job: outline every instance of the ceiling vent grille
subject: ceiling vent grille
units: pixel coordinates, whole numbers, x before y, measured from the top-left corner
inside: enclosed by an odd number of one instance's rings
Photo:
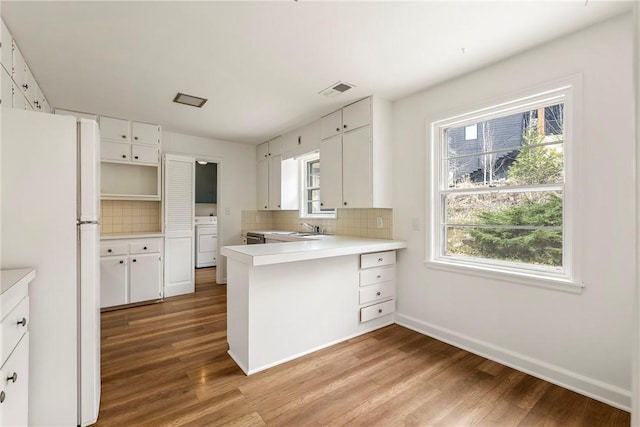
[[[343,82],[338,82],[319,92],[319,94],[332,98],[337,96],[356,86],[349,83]]]
[[[172,102],[174,102],[195,107],[200,108],[207,102],[207,99],[194,96],[188,95],[181,93],[177,93]]]

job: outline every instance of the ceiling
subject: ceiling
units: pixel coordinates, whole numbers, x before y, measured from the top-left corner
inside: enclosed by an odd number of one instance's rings
[[[314,120],[350,102],[372,94],[391,100],[397,99],[631,9],[631,1],[466,2],[366,2],[290,1],[282,2],[140,1],[103,2],[97,1],[2,1],[2,16],[49,101],[55,107],[160,124],[165,130],[254,145]],[[171,102],[177,91],[209,99],[201,110]],[[357,87],[333,99],[317,93],[340,80],[351,83]]]

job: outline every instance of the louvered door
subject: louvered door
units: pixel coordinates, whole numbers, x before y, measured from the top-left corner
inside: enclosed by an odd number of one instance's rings
[[[194,292],[194,224],[194,196],[195,174],[195,157],[166,154],[164,160],[164,210],[165,232],[165,254],[164,295],[166,297]]]

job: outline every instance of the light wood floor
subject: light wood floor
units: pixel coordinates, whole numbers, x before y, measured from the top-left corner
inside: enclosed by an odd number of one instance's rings
[[[236,366],[226,353],[226,286],[215,284],[211,270],[199,269],[196,278],[196,294],[171,298],[162,303],[102,313],[102,398],[98,426],[184,426],[309,426],[332,425],[379,426],[629,426],[631,416],[627,413],[396,325],[390,326],[248,377]]]

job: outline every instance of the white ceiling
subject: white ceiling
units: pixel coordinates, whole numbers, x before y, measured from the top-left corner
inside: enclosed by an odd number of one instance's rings
[[[632,2],[593,1],[505,2],[306,2],[228,2],[146,1],[138,2],[54,1],[46,2],[2,0],[2,15],[48,99],[56,107],[161,124],[165,130],[244,143],[259,143],[315,119],[354,100],[373,94],[393,101],[417,91],[631,9]],[[210,99],[201,110],[171,102],[177,91]],[[326,98],[317,93],[341,79],[358,87],[336,98]]]

